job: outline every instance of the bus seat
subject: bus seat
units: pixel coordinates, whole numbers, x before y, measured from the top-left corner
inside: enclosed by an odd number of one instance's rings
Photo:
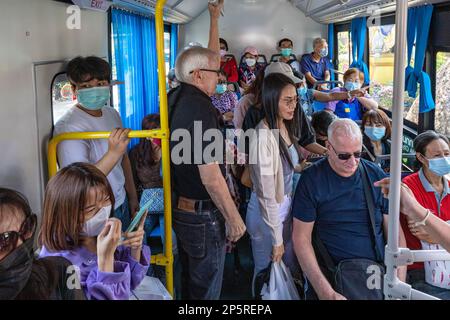
[[[281,54],[273,54],[270,60],[270,63],[274,62],[278,62],[280,57],[281,57]],[[291,60],[296,60],[297,62],[297,57],[293,54],[290,55]]]
[[[263,54],[259,54],[257,58],[257,64],[261,65],[265,67],[268,63],[267,64],[267,59],[265,55]],[[243,63],[245,55],[243,55],[240,60],[240,66]]]
[[[262,65],[265,66],[268,64],[266,56],[262,54],[260,54],[259,56],[258,54],[257,63]]]
[[[413,153],[403,153],[402,156],[402,178],[403,178],[415,172],[415,166],[414,164],[416,160],[416,155]],[[390,160],[391,158],[391,154],[385,154],[387,155],[382,155],[376,156],[376,158],[374,162],[379,165],[380,165],[383,160]],[[414,163],[411,166],[410,163]]]
[[[160,225],[157,225],[151,232],[150,237],[159,237],[157,238],[161,237],[161,232]]]

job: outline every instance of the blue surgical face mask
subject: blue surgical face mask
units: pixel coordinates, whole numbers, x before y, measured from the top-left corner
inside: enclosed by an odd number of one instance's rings
[[[361,88],[361,86],[359,82],[355,82],[347,81],[344,86],[346,90],[350,92],[351,91],[357,90]]]
[[[298,95],[301,100],[307,100],[307,90],[308,90],[307,88],[303,86],[303,87],[298,88],[297,91]]]
[[[446,157],[432,159],[428,159],[429,163],[429,170],[436,174],[436,175],[441,177],[450,173],[450,156]]]
[[[375,127],[365,126],[365,130],[364,131],[367,136],[370,140],[375,141],[379,141],[384,138],[384,137],[386,133],[386,128],[384,127]]]
[[[322,58],[326,58],[324,57],[328,56],[328,48],[323,48],[319,51],[321,52],[319,53]]]
[[[290,54],[291,56],[293,50],[290,48],[282,48],[281,51],[281,55],[284,57],[290,57]]]
[[[226,92],[227,90],[227,84],[217,84],[216,87],[216,93],[218,94],[222,94]]]
[[[106,105],[106,104],[110,99],[110,86],[102,86],[100,87],[96,87],[84,89],[79,89],[77,93],[77,99],[79,104],[83,107],[89,110],[99,110]]]

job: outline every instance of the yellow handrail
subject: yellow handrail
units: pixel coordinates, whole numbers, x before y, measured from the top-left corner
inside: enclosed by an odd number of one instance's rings
[[[168,104],[166,86],[165,55],[164,54],[164,30],[163,11],[166,0],[158,0],[155,9],[156,38],[158,66],[158,76],[160,107],[160,119],[161,129],[157,130],[139,131],[131,131],[128,138],[157,138],[161,139],[162,151],[162,166],[164,195],[165,247],[164,254],[155,255],[151,257],[151,263],[164,266],[166,270],[166,288],[173,298],[174,293],[173,286],[173,264],[172,241],[172,217],[171,194],[170,162],[169,139],[170,136],[168,118]],[[66,133],[56,136],[49,142],[48,149],[48,168],[50,177],[54,176],[57,172],[57,146],[61,141],[68,140],[107,139],[111,132],[81,132],[79,133]]]
[[[165,232],[165,248],[164,257],[166,261],[160,261],[166,264],[166,285],[169,292],[173,298],[173,265],[172,242],[172,214],[171,191],[170,164],[169,140],[170,136],[168,116],[168,104],[166,84],[165,58],[164,47],[164,30],[163,11],[166,0],[158,0],[156,5],[155,12],[156,40],[157,50],[158,72],[159,95],[160,101],[160,115],[161,131],[166,135],[162,139],[162,166],[163,176],[164,198],[164,210]]]
[[[108,139],[111,132],[74,132],[70,133],[64,133],[54,137],[50,141],[48,145],[48,169],[50,178],[54,176],[57,172],[57,145],[61,142],[65,140],[77,140],[100,139]],[[167,134],[161,130],[144,130],[142,131],[131,131],[129,134],[129,138],[147,138],[145,137],[163,139]]]

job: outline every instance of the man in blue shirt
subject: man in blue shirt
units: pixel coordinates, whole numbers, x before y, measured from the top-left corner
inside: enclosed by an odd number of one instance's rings
[[[313,42],[313,49],[314,51],[310,54],[305,54],[302,58],[300,63],[301,67],[301,72],[305,75],[307,80],[308,88],[313,88],[316,81],[329,81],[330,77],[329,64],[326,57],[328,56],[328,45],[325,39],[320,38],[316,38]],[[317,90],[325,89],[325,86],[321,86]]]
[[[351,119],[337,119],[329,126],[327,146],[328,152],[328,158],[317,162],[302,173],[296,192],[293,204],[294,225],[293,230],[294,247],[299,261],[307,279],[314,289],[319,299],[338,300],[346,298],[335,291],[320,269],[312,244],[312,232],[315,225],[319,237],[336,265],[342,260],[360,258],[370,259],[374,261],[378,260],[375,250],[375,244],[383,256],[388,223],[388,202],[383,196],[381,189],[373,187],[373,183],[382,179],[386,176],[381,169],[372,163],[360,159],[362,147],[362,136],[359,128]],[[376,233],[375,242],[364,192],[361,165],[365,167],[372,191],[375,208],[375,225]],[[404,235],[400,228],[400,247],[405,245]],[[402,272],[398,275],[402,280],[406,275],[406,268],[399,268]]]

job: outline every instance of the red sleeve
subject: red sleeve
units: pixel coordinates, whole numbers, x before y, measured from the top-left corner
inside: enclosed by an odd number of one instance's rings
[[[230,59],[225,63],[224,70],[227,73],[229,82],[238,82],[238,73],[236,61],[234,59]]]
[[[421,250],[422,248],[421,244],[419,239],[414,236],[410,231],[408,227],[406,216],[404,214],[400,214],[400,220],[401,226],[405,235],[407,247],[412,250]],[[403,179],[403,181],[411,190],[418,201],[420,202],[418,195],[418,190],[416,182],[418,178],[418,173],[409,176]],[[417,269],[423,269],[423,262],[417,262],[412,265],[408,266],[408,270]]]

